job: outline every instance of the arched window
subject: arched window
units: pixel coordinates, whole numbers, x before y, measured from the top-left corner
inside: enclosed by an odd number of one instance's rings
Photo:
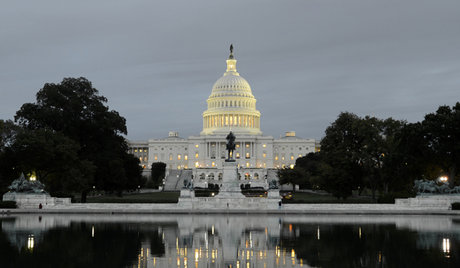
[[[218,176],[218,180],[222,180],[223,178],[223,173],[219,173]]]
[[[251,175],[249,173],[245,173],[245,180],[250,180],[251,179]]]
[[[209,181],[210,180],[214,180],[214,174],[212,173],[211,172],[208,176]]]
[[[200,174],[200,179],[203,180],[205,179],[205,174],[203,173]]]
[[[258,173],[255,173],[254,175],[254,179],[257,179],[255,180],[259,179],[259,177]]]

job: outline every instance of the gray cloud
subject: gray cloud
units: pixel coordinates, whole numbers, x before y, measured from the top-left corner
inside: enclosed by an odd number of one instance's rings
[[[266,135],[278,136],[287,130],[296,130],[299,136],[320,138],[328,125],[343,111],[416,121],[443,104],[452,105],[459,100],[460,76],[460,2],[455,0],[301,0],[279,1],[274,0],[234,1],[176,0],[146,1],[77,1],[71,2],[43,0],[26,3],[19,1],[6,1],[0,11],[0,119],[11,119],[23,103],[33,101],[35,93],[47,82],[60,82],[63,77],[86,76],[109,101],[109,106],[127,118],[129,139],[145,139],[165,136],[169,130],[178,130],[182,136],[196,135],[201,131],[202,121],[201,114],[206,108],[206,100],[214,83],[224,72],[229,43],[234,43],[239,73],[248,80],[258,101],[257,106],[262,114],[262,129]]]

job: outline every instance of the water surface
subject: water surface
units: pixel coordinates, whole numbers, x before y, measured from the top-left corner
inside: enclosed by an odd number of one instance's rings
[[[0,217],[1,230],[0,239],[0,267],[239,267],[243,268],[254,267],[460,267],[460,218],[448,216],[286,216],[208,215],[23,215]]]

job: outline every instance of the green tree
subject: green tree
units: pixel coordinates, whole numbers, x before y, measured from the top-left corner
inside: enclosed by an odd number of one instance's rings
[[[14,143],[17,133],[21,129],[10,120],[0,120],[0,194],[6,192],[8,187],[14,179],[18,178],[20,171],[14,168],[14,159],[11,158],[11,153],[10,146]]]
[[[46,185],[48,192],[54,193],[64,191],[79,191],[89,186],[86,178],[92,175],[90,171],[95,169],[88,163],[82,163],[78,157],[79,146],[76,142],[60,133],[45,129],[38,129],[34,130],[24,129],[17,136],[15,142],[11,146],[11,156],[14,160],[16,165],[16,169],[20,170],[26,174],[35,174],[38,179]],[[71,183],[73,178],[79,178],[78,183]]]
[[[325,136],[321,141],[321,151],[324,161],[321,166],[322,188],[332,193],[338,197],[345,198],[351,195],[353,189],[363,188],[363,180],[361,164],[361,157],[359,153],[362,146],[361,138],[358,134],[358,130],[360,122],[360,118],[352,113],[341,113],[335,121],[325,131]]]
[[[292,184],[293,186],[298,185],[306,186],[307,184],[309,185],[307,180],[306,179],[304,171],[302,169],[296,168],[290,169],[292,168],[284,168],[278,170],[278,176],[280,185],[281,184]],[[295,192],[295,187],[293,187],[293,188]]]
[[[425,140],[429,151],[429,156],[432,163],[435,163],[441,167],[444,172],[448,175],[451,186],[455,184],[459,173],[460,159],[460,145],[459,141],[460,133],[460,102],[457,102],[452,108],[448,106],[440,106],[436,112],[434,113],[427,114],[422,122],[422,126]]]
[[[159,185],[161,185],[163,180],[165,176],[166,170],[166,164],[162,162],[153,162],[151,166],[151,179],[154,188],[158,188]]]
[[[320,170],[321,158],[319,153],[310,153],[305,156],[297,158],[296,163],[293,169],[287,168],[279,169],[278,172],[279,184],[288,184],[299,185],[299,188],[304,189],[311,189],[313,184],[318,188],[321,175],[320,174]]]
[[[101,190],[120,192],[128,186],[129,176],[134,172],[126,172],[125,163],[128,146],[123,134],[127,134],[126,120],[115,111],[110,109],[105,105],[107,99],[98,92],[86,78],[66,78],[59,84],[46,83],[36,96],[36,103],[25,103],[16,114],[15,119],[22,127],[32,130],[44,129],[59,133],[72,140],[79,146],[77,154],[82,167],[95,166],[93,176],[89,172],[84,176],[88,176],[85,185],[94,185]],[[81,189],[82,202],[85,202],[87,193],[91,188]]]

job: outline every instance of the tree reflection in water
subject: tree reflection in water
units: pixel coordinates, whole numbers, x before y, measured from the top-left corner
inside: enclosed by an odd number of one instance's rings
[[[46,231],[31,249],[27,244],[19,248],[10,242],[4,231],[0,235],[0,267],[120,267],[127,266],[137,261],[142,242],[150,242],[150,250],[149,254],[156,256],[163,256],[164,252],[164,245],[158,231],[159,226],[155,225],[147,227],[139,224],[115,223],[107,223],[101,224],[80,222],[82,223],[71,223],[69,227],[59,227]]]
[[[1,229],[0,238],[0,267],[188,267],[345,267],[460,267],[460,229],[455,218],[447,217],[393,217],[315,216],[280,217],[274,216],[255,217],[238,215],[139,216],[66,216],[52,215],[42,216],[24,216],[0,218]]]
[[[280,248],[287,252],[295,252],[297,258],[312,267],[443,267],[456,267],[460,264],[459,239],[458,235],[438,233],[419,233],[414,231],[397,229],[395,225],[349,225],[339,224],[333,225],[323,224],[319,225],[305,224],[292,224],[284,223],[282,229],[280,243]],[[449,252],[446,252],[446,245],[442,251],[440,247],[442,241],[449,246]],[[456,239],[445,238],[453,235]]]

